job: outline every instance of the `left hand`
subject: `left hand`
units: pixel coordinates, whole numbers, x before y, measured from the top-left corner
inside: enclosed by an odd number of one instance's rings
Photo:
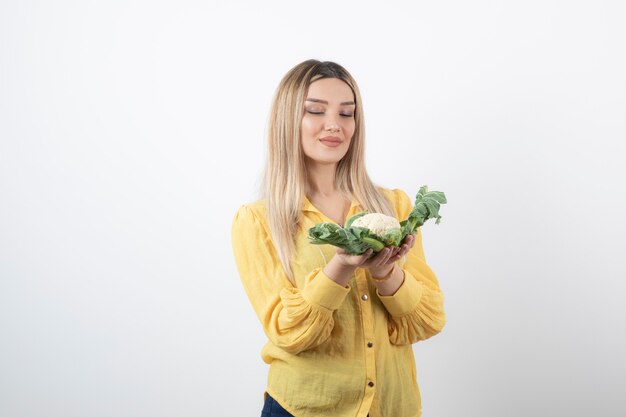
[[[369,268],[371,275],[375,277],[381,277],[387,275],[393,267],[394,263],[408,253],[415,243],[416,238],[414,233],[406,236],[405,238],[399,247],[389,246],[386,247],[366,261],[362,266]]]

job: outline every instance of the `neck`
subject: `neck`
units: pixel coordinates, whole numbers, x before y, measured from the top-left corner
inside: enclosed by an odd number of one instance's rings
[[[335,184],[336,163],[324,164],[310,163],[307,167],[307,174],[308,178],[306,195],[317,195],[326,197],[336,195],[337,191]]]

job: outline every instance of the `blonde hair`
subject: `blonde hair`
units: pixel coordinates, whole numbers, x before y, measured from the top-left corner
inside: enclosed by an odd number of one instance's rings
[[[273,97],[268,123],[268,149],[265,170],[261,186],[261,198],[265,199],[270,232],[280,261],[285,270],[290,281],[295,285],[291,263],[295,255],[295,237],[300,221],[300,214],[304,201],[307,182],[307,171],[302,147],[300,130],[308,88],[311,83],[322,78],[336,78],[342,80],[353,90],[355,105],[355,130],[347,154],[338,162],[335,178],[335,185],[347,199],[355,198],[368,211],[394,215],[389,203],[368,176],[365,166],[365,134],[361,98],[357,84],[351,75],[341,65],[329,61],[307,60],[290,69],[280,82]]]

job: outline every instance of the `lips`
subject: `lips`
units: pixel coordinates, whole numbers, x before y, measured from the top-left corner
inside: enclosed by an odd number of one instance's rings
[[[332,143],[340,143],[342,142],[340,138],[331,136],[326,137],[322,138],[321,137],[320,141]]]
[[[342,141],[340,140],[335,140],[335,138],[329,139],[325,138],[321,138],[323,139],[320,139],[321,144],[322,144],[327,147],[332,148],[336,148],[340,146],[341,146]]]

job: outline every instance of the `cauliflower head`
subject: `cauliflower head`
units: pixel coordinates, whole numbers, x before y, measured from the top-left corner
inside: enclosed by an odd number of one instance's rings
[[[380,213],[368,213],[356,219],[352,222],[351,226],[356,227],[361,227],[369,229],[373,233],[381,237],[386,235],[391,229],[400,229],[401,227],[400,222],[396,218]]]

